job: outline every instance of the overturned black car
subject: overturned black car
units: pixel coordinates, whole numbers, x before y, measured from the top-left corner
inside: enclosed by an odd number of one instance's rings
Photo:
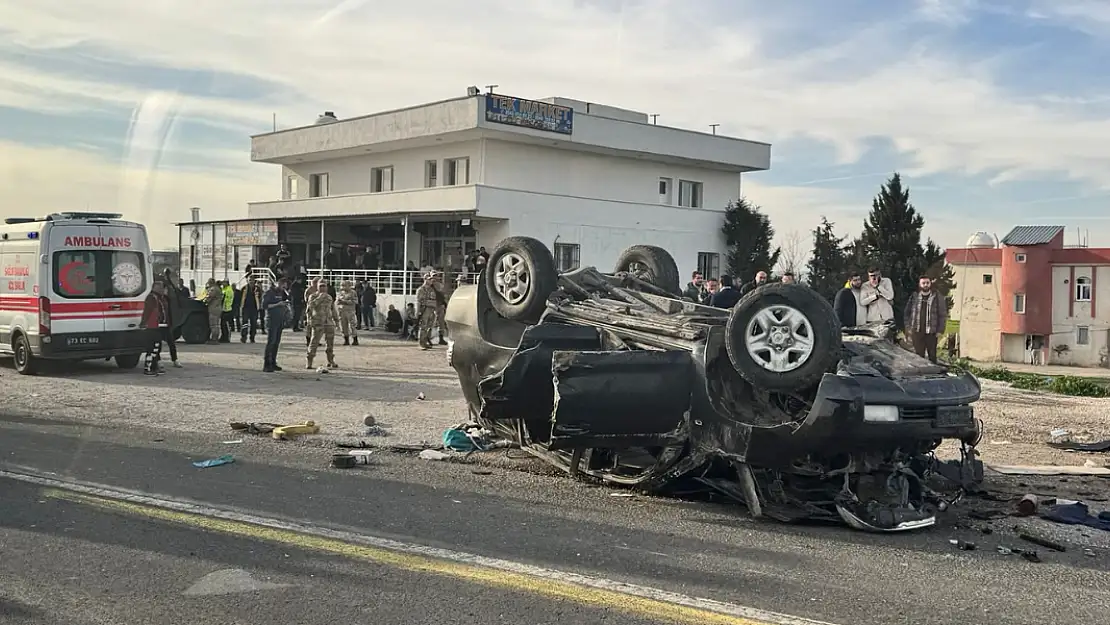
[[[954,375],[893,343],[890,328],[882,325],[841,330],[830,304],[806,286],[772,283],[751,291],[731,311],[702,306],[680,298],[678,266],[663,248],[635,245],[623,253],[612,275],[588,267],[559,275],[548,247],[533,238],[507,238],[492,251],[479,285],[461,285],[448,302],[449,362],[456,371],[475,420],[567,472],[665,494],[688,491],[690,485],[713,490],[744,504],[752,514],[790,522],[808,519],[842,521],[857,529],[891,532],[932,526],[937,512],[983,478],[975,447],[982,434],[971,405],[980,398],[980,385],[970,374]],[[962,460],[941,463],[932,454],[945,438],[960,441]]]

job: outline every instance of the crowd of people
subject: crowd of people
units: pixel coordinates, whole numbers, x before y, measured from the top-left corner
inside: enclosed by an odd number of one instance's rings
[[[883,276],[879,268],[871,268],[866,275],[866,282],[861,272],[852,272],[844,288],[836,295],[833,306],[842,327],[854,327],[877,322],[892,322],[895,317],[894,305],[895,295],[891,279]],[[933,280],[927,276],[921,276],[918,281],[918,290],[910,296],[903,311],[903,330],[917,354],[935,363],[937,359],[938,338],[946,332],[947,308],[944,295],[934,289]],[[737,287],[735,277],[728,275],[706,278],[699,272],[694,272],[683,294],[687,298],[703,305],[730,310],[749,292],[769,281],[769,273],[760,269],[752,280]],[[797,283],[793,272],[785,272],[780,279],[782,283]]]

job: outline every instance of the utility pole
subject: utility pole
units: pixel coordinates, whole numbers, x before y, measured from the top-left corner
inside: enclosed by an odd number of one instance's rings
[[[659,116],[659,114],[651,114],[650,116],[652,120],[653,125],[657,124],[657,119]]]
[[[276,112],[274,112],[273,115],[272,123],[273,127],[273,132],[276,132]]]
[[[486,85],[487,93],[492,94],[494,93],[494,89],[500,86],[495,84],[494,84],[492,85]]]
[[[713,135],[716,135],[717,133],[716,131],[720,124],[710,124],[710,127]]]

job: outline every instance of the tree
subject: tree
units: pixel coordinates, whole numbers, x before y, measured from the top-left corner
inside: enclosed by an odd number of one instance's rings
[[[781,252],[777,247],[772,250],[774,230],[768,217],[762,213],[761,208],[743,197],[726,207],[724,223],[722,229],[726,244],[728,271],[738,283],[752,280],[755,273],[761,270],[770,272],[778,262]]]
[[[849,250],[845,243],[846,237],[839,236],[835,233],[834,224],[822,215],[821,224],[813,230],[813,247],[807,266],[807,284],[824,297],[831,301],[843,286],[849,270]]]
[[[798,231],[792,230],[781,238],[780,255],[774,272],[780,276],[790,272],[800,281],[806,268],[806,251],[802,245],[802,238]]]
[[[861,260],[865,260],[870,266],[860,268],[865,270],[873,266],[890,278],[895,292],[895,318],[900,324],[904,307],[909,295],[917,289],[918,277],[928,275],[936,280],[939,292],[948,294],[954,286],[952,270],[944,265],[944,253],[929,239],[922,245],[923,216],[918,213],[911,202],[908,189],[904,188],[899,174],[895,172],[882,187],[872,203],[872,208],[864,225],[864,229],[853,253]]]

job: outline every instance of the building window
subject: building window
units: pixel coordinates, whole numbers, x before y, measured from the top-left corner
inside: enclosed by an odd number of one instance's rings
[[[298,199],[298,177],[294,175],[287,176],[286,187],[287,195],[288,199],[293,200]]]
[[[469,168],[470,160],[468,156],[463,158],[445,159],[444,163],[445,175],[445,185],[451,186],[458,185],[466,185],[470,183],[469,176]]]
[[[1075,282],[1075,291],[1074,298],[1076,302],[1090,302],[1092,298],[1092,286],[1091,279],[1087,277],[1078,277]]]
[[[580,260],[580,247],[578,244],[560,243],[555,243],[554,248],[554,256],[556,263],[556,269],[560,272],[567,272],[578,268]]]
[[[1024,314],[1026,306],[1026,298],[1025,294],[1018,293],[1014,295],[1013,302],[1013,312],[1020,314]]]
[[[425,187],[429,188],[438,186],[438,162],[435,160],[427,160],[425,163]]]
[[[386,167],[371,168],[371,192],[376,193],[393,191],[393,166]]]
[[[982,278],[982,282],[985,286],[986,285],[992,284],[993,280],[993,275],[991,274],[983,274]]]
[[[699,252],[697,259],[697,269],[701,276],[707,279],[719,277],[720,265],[720,254],[711,252]]]
[[[698,208],[702,206],[702,183],[683,180],[679,180],[679,205],[685,207],[691,207]]]
[[[1025,263],[1027,258],[1025,253],[1015,253],[1015,262],[1020,263]]]
[[[309,196],[312,198],[327,197],[329,194],[329,175],[326,173],[312,174],[309,179]]]
[[[1075,341],[1076,345],[1090,345],[1089,327],[1085,326],[1077,326],[1076,329],[1076,339]]]
[[[672,179],[660,177],[658,185],[659,203],[664,205],[668,205],[672,204]]]

